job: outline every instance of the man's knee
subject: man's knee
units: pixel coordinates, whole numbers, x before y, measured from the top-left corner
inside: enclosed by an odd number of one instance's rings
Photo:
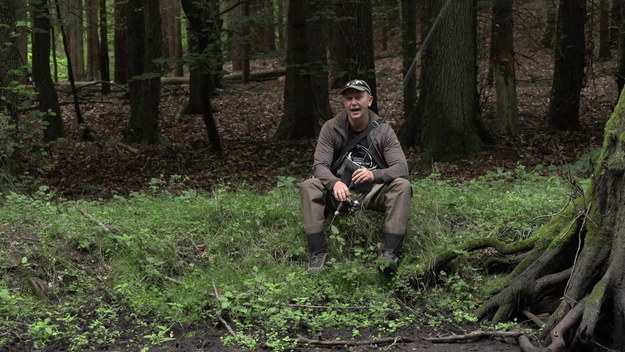
[[[396,193],[401,194],[412,196],[412,188],[409,180],[402,178],[396,178],[391,182],[390,186]]]

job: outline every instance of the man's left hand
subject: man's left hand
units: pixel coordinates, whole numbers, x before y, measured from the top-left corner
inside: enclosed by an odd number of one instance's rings
[[[368,182],[373,182],[374,178],[373,172],[371,170],[364,168],[360,168],[356,170],[355,170],[352,175],[352,180],[354,184],[360,184]]]

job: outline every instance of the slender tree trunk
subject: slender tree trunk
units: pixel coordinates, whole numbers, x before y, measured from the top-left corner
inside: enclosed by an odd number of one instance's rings
[[[612,48],[618,48],[619,36],[619,32],[622,18],[621,13],[621,8],[623,5],[623,0],[611,0],[610,27],[610,44]]]
[[[62,5],[64,4],[61,14],[65,25],[68,44],[70,52],[70,57],[72,64],[72,68],[75,79],[80,81],[85,80],[86,76],[85,72],[83,36],[84,32],[82,0],[66,0]]]
[[[579,112],[580,94],[583,83],[586,51],[585,44],[585,34],[584,29],[586,13],[586,0],[561,0],[558,15],[557,40],[555,54],[554,76],[552,85],[549,115],[549,127],[558,130],[579,130]]]
[[[8,1],[0,9],[0,23],[7,26],[0,26],[0,42],[4,46],[0,53],[0,113],[3,113],[10,117],[15,125],[18,120],[18,111],[17,107],[19,96],[14,92],[9,89],[15,85],[12,82],[20,80],[17,74],[13,74],[14,70],[18,70],[20,65],[20,56],[17,39],[14,35],[14,31],[17,12],[13,2]],[[4,169],[2,166],[3,162],[1,159],[7,155],[2,155],[5,150],[4,146],[0,145],[0,169]],[[6,136],[0,136],[0,140],[8,140]],[[4,126],[8,121],[2,121]]]
[[[17,45],[19,56],[20,62],[20,66],[28,64],[28,40],[29,34],[26,28],[22,26],[17,28],[18,37],[17,38]],[[16,19],[26,20],[28,17],[26,4],[26,0],[12,0],[13,9],[17,12],[15,13]]]
[[[127,29],[128,27],[129,85],[131,115],[125,133],[124,139],[127,143],[156,144],[161,142],[159,126],[160,78],[160,66],[154,61],[161,57],[162,33],[159,0],[130,0],[129,5]]]
[[[128,9],[129,7],[128,0],[115,0],[115,16],[114,53],[114,79],[117,84],[124,84],[128,83],[128,76],[129,78],[128,69],[129,62],[128,53],[128,29],[127,25],[128,21]]]
[[[189,21],[190,33],[193,37],[193,43],[196,48],[197,52],[207,56],[214,52],[214,47],[218,45],[217,41],[219,37],[216,34],[216,27],[221,25],[217,18],[217,3],[211,1],[202,3],[192,0],[182,0],[182,6]],[[222,151],[221,141],[215,120],[213,114],[210,98],[210,93],[213,88],[211,84],[214,66],[210,64],[212,58],[206,57],[202,61],[193,63],[192,77],[195,81],[196,87],[196,93],[199,98],[200,109],[206,129],[208,139],[215,151]],[[221,59],[216,59],[219,63]]]
[[[417,2],[409,0],[401,0],[402,48],[402,57],[403,89],[403,110],[404,116],[410,115],[413,111],[415,107],[417,99],[416,74],[416,59],[417,49],[416,45],[417,39]]]
[[[326,42],[323,33],[323,25],[320,20],[318,3],[310,0],[291,0],[288,7],[287,62],[287,69],[284,93],[284,115],[273,138],[280,140],[289,140],[311,138],[317,134],[322,123],[330,117],[330,110],[328,92],[328,75],[326,69],[326,58],[325,54]]]
[[[168,73],[176,76],[180,72],[179,67],[181,67],[182,56],[179,52],[179,48],[181,40],[180,19],[179,21],[180,15],[181,5],[179,0],[161,0],[161,11],[163,19],[163,57],[172,59],[172,70]]]
[[[609,0],[600,0],[599,4],[600,16],[599,41],[599,59],[611,59],[611,54],[610,47],[611,49],[610,38],[610,11]]]
[[[99,28],[100,32],[100,51],[99,49],[100,57],[99,61],[100,67],[99,69],[102,82],[102,89],[101,91],[103,95],[109,94],[111,90],[110,80],[111,80],[110,72],[108,50],[109,52],[108,41],[108,34],[107,17],[106,0],[99,0],[99,14],[100,24]]]
[[[33,4],[37,4],[37,6],[33,6],[31,16],[33,20],[33,25],[32,54],[33,78],[37,92],[39,104],[39,108],[43,116],[43,120],[46,125],[44,132],[44,142],[50,142],[65,137],[65,132],[59,105],[58,98],[51,76],[49,59],[50,57],[50,14],[47,0],[31,0]]]
[[[476,0],[461,0],[449,2],[446,14],[439,16],[446,0],[433,0],[428,3],[431,16],[439,17],[440,22],[433,30],[431,39],[426,48],[423,56],[424,70],[421,82],[421,90],[415,114],[411,114],[399,131],[404,146],[421,145],[424,150],[424,159],[429,161],[434,160],[441,160],[458,155],[463,155],[479,151],[485,142],[490,142],[490,137],[478,113],[477,75],[476,20]]]
[[[330,68],[330,88],[335,89],[342,87],[349,81],[349,71],[348,73],[349,62],[348,51],[346,43],[346,38],[343,32],[341,23],[348,17],[343,6],[342,7],[343,0],[330,0],[333,16],[333,24],[329,26],[328,25],[329,41],[328,47]]]
[[[99,75],[100,65],[99,41],[98,34],[99,34],[98,27],[98,0],[86,0],[87,24],[87,71],[86,78],[89,80],[96,80],[100,79]]]
[[[55,1],[58,19],[61,24],[60,29],[61,34],[62,38],[63,46],[68,62],[68,79],[70,83],[73,100],[75,111],[76,116],[78,123],[82,124],[84,121],[80,108],[79,104],[79,100],[76,89],[72,63],[71,58],[68,39],[66,35],[66,30],[64,26],[59,5],[58,0],[52,0]]]
[[[546,12],[545,31],[542,38],[541,43],[545,48],[552,48],[553,46],[555,33],[556,29],[557,15],[556,4],[556,0],[543,0],[545,6]]]
[[[518,131],[517,97],[516,93],[514,52],[513,37],[513,0],[494,0],[493,7],[492,35],[491,46],[492,67],[496,93],[496,107],[495,128],[498,133],[502,134],[515,135]]]

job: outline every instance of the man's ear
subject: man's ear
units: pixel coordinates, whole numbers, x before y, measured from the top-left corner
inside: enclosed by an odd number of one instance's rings
[[[368,106],[369,107],[372,105],[374,98],[372,95],[369,95],[369,99]]]

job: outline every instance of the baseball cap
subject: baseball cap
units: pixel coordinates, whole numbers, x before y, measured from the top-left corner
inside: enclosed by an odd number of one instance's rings
[[[350,81],[341,89],[340,93],[342,96],[346,90],[351,89],[355,89],[362,92],[366,91],[370,94],[372,94],[369,85],[363,80],[357,79],[355,79]]]

